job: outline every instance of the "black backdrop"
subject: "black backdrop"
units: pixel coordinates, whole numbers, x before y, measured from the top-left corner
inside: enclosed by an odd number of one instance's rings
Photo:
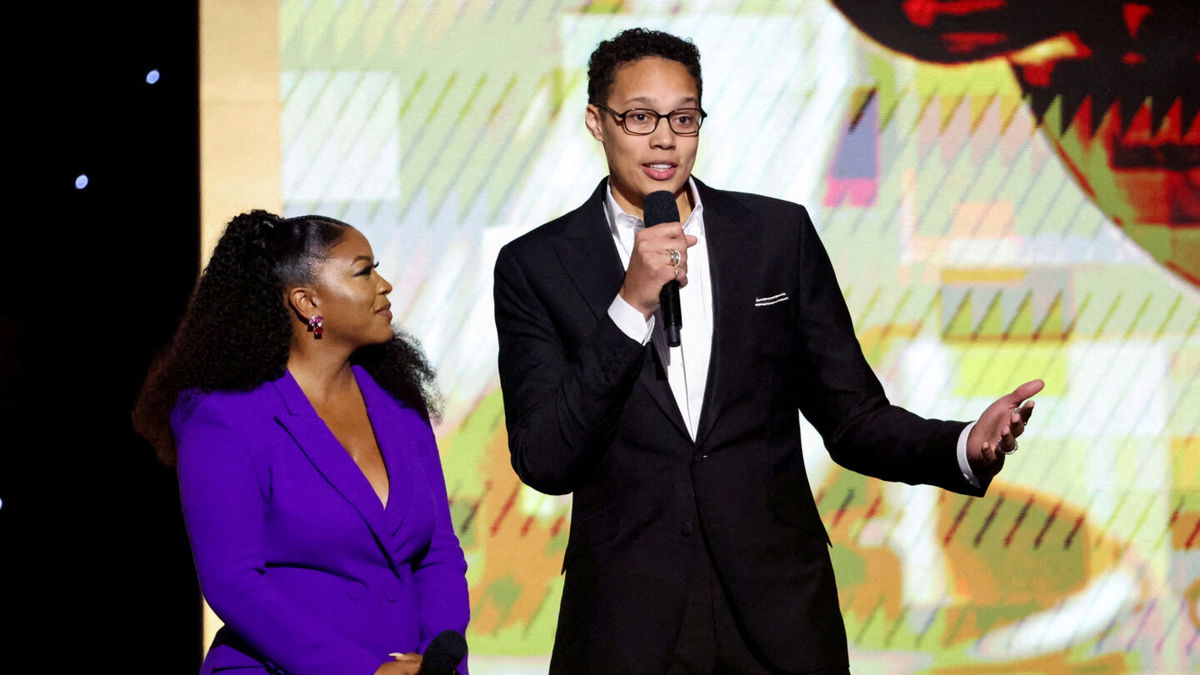
[[[59,672],[53,663],[151,673],[197,672],[200,652],[200,601],[179,509],[174,474],[130,428],[130,409],[151,358],[173,332],[197,274],[199,232],[197,10],[191,2],[152,2],[54,4],[18,14],[8,25],[10,93],[6,98],[10,115],[8,207],[0,237],[4,251],[0,289],[0,559],[1,563],[4,672]],[[152,68],[161,71],[161,81],[150,86],[144,78]],[[85,190],[74,187],[79,173],[90,178]]]

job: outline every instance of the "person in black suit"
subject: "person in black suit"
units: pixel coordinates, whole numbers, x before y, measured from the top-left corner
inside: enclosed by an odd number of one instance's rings
[[[658,31],[632,29],[600,44],[590,59],[586,125],[605,150],[610,174],[581,207],[509,243],[498,254],[494,288],[500,374],[513,468],[527,485],[549,494],[573,493],[572,521],[563,566],[566,576],[551,666],[552,673],[771,673],[846,672],[849,659],[825,533],[805,474],[797,409],[815,425],[835,461],[847,468],[888,480],[930,484],[963,494],[982,495],[1023,429],[1042,381],[1028,382],[990,406],[974,425],[922,418],[890,404],[863,356],[828,257],[803,206],[765,197],[713,189],[691,176],[702,118],[699,53],[691,43]],[[681,347],[666,347],[658,311],[660,289],[670,280],[679,280],[684,321]],[[682,222],[641,227],[644,196],[661,189],[674,193]]]

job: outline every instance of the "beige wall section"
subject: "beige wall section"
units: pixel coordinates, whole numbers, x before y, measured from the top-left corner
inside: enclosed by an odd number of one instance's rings
[[[281,142],[280,135],[280,61],[278,7],[274,0],[200,0],[200,117],[201,249],[202,263],[206,261],[225,224],[232,216],[252,208],[263,208],[278,213],[282,208],[280,181]]]
[[[280,135],[280,67],[278,5],[273,0],[200,0],[199,29],[201,232],[201,267],[205,264],[226,223],[233,215],[256,207],[279,213],[282,208],[280,181],[281,142]],[[203,647],[206,651],[221,623],[205,602]]]

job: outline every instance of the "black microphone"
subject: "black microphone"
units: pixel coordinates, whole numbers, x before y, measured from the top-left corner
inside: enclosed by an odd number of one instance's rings
[[[678,281],[672,280],[664,285],[660,292],[660,304],[668,345],[677,348],[681,343],[680,332],[682,325],[679,291],[680,287]],[[643,206],[644,222],[647,227],[681,220],[674,194],[666,190],[649,193],[644,199]]]
[[[453,630],[445,630],[437,635],[428,646],[422,656],[422,663],[418,671],[418,675],[457,675],[456,668],[465,656],[467,649],[467,644],[463,634]]]

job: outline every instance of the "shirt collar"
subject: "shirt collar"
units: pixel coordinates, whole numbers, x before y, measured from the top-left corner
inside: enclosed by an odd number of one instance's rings
[[[604,206],[605,214],[610,230],[615,237],[622,228],[631,229],[635,231],[644,227],[644,221],[625,212],[615,199],[610,182],[607,186],[606,198]],[[687,185],[693,200],[693,208],[688,220],[684,225],[686,230],[687,225],[697,219],[699,213],[702,209],[702,205],[699,192],[693,179],[689,176]]]

